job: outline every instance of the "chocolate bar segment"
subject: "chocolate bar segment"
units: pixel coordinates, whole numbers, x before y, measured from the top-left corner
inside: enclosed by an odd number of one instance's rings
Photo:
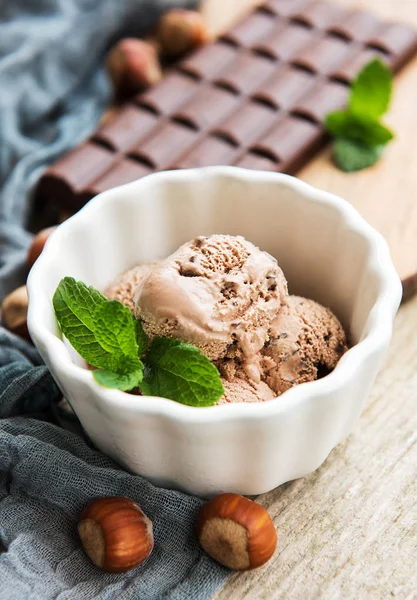
[[[257,154],[265,157],[282,165],[282,171],[292,173],[298,168],[299,161],[304,154],[309,153],[318,148],[323,142],[323,130],[321,126],[292,116],[288,116],[279,121],[277,125],[265,136],[260,139],[256,144],[251,147],[251,151]]]
[[[58,161],[43,174],[37,189],[37,196],[64,209],[75,211],[96,194],[159,170],[225,164],[249,168],[296,173],[328,140],[324,126],[325,115],[346,105],[349,92],[349,84],[366,63],[378,56],[396,72],[417,50],[417,32],[407,24],[385,23],[366,11],[346,9],[335,2],[329,4],[323,0],[270,0],[246,16],[219,39],[196,51],[172,67],[161,82],[151,89],[139,95],[119,110],[113,121],[99,128],[89,140]]]
[[[178,66],[179,70],[196,78],[209,80],[217,75],[238,56],[236,49],[225,43],[224,44],[221,40],[210,44],[198,50],[195,54],[183,61]]]
[[[198,91],[199,87],[198,82],[192,79],[188,76],[177,72],[171,72],[158,84],[146,92],[138,96],[136,100],[139,106],[149,110],[157,115],[166,115],[171,113],[188,100]]]
[[[361,42],[366,42],[377,30],[380,26],[380,22],[376,16],[367,12],[358,10],[353,10],[341,22],[333,24],[328,30],[331,34],[336,35],[348,41],[355,40]]]
[[[123,152],[137,143],[149,133],[158,123],[158,118],[154,115],[133,105],[126,105],[119,113],[109,124],[99,128],[97,132],[93,135],[92,140],[116,152]]]
[[[388,64],[392,68],[393,57],[388,57],[380,51],[373,49],[365,49],[359,48],[356,52],[349,55],[348,58],[328,73],[330,78],[347,84],[352,82],[359,71],[372,60],[377,58]]]
[[[111,168],[103,175],[99,177],[80,193],[80,202],[87,201],[96,195],[111,188],[126,184],[138,179],[150,173],[151,169],[143,164],[141,164],[127,158],[123,158],[114,163]]]
[[[214,129],[214,135],[228,140],[230,144],[241,147],[249,146],[253,142],[265,131],[269,128],[271,124],[276,118],[277,114],[276,110],[258,103],[251,101],[245,103],[234,112],[222,123]]]
[[[350,47],[345,41],[329,36],[325,36],[316,38],[301,51],[297,55],[292,58],[291,63],[296,66],[318,74],[325,75],[329,73],[346,59],[349,55],[351,51]]]
[[[266,55],[276,60],[289,61],[296,57],[299,52],[310,44],[312,39],[311,32],[301,25],[289,23],[281,23],[268,37],[253,47],[255,51]]]
[[[240,47],[249,48],[253,46],[267,37],[275,30],[276,32],[276,21],[268,15],[261,12],[252,12],[237,25],[227,33],[222,36],[221,40],[225,41],[232,44]],[[281,27],[285,26],[282,22]]]
[[[271,106],[277,109],[279,108],[287,110],[294,106],[297,101],[307,92],[316,85],[317,80],[313,73],[303,71],[291,66],[285,66],[277,69],[273,76],[262,86],[258,90],[252,97],[257,101]]]
[[[197,131],[204,130],[218,122],[236,107],[236,97],[229,91],[215,87],[209,86],[205,87],[201,86],[197,94],[187,103],[174,113],[173,118],[178,121]]]
[[[336,3],[332,4],[328,2],[314,0],[304,5],[301,10],[293,10],[291,14],[292,20],[306,25],[312,28],[323,29],[328,29],[343,22],[347,15],[348,11]]]
[[[273,15],[277,15],[290,18],[299,13],[310,3],[310,0],[269,0],[263,5],[262,10],[268,12]]]
[[[46,199],[66,210],[78,210],[85,202],[84,192],[93,181],[106,173],[114,165],[114,155],[111,151],[92,142],[87,142],[72,151],[47,170],[41,178],[37,188],[37,195],[41,198]]]
[[[267,58],[248,52],[239,55],[220,75],[215,81],[216,85],[229,90],[236,94],[249,94],[254,91],[264,82],[271,78],[274,74],[276,70],[276,63]]]
[[[400,68],[404,63],[417,49],[417,31],[410,26],[403,24],[390,23],[382,25],[378,32],[367,41],[367,46],[379,50],[387,55],[394,55],[393,66],[394,70]]]
[[[166,121],[159,126],[147,139],[128,154],[133,158],[144,164],[149,165],[150,169],[159,170],[165,168],[174,160],[195,143],[195,137],[194,132],[184,125],[170,121]]]
[[[225,141],[208,135],[199,142],[174,165],[174,169],[185,168],[190,168],[230,164],[234,164],[233,163],[239,152],[236,148]]]
[[[347,103],[349,92],[347,87],[340,83],[329,81],[320,81],[313,89],[306,94],[296,103],[291,111],[293,115],[299,116],[313,122],[320,123],[324,121],[327,114],[336,110],[342,109]]]
[[[275,171],[279,171],[279,163],[275,160],[270,159],[272,158],[265,157],[255,153],[249,152],[236,162],[236,166],[243,168],[254,170]]]

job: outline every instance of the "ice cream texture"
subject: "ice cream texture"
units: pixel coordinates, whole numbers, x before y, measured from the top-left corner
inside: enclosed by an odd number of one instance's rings
[[[115,281],[110,284],[105,291],[106,297],[110,300],[117,300],[129,308],[134,315],[135,310],[134,297],[139,284],[149,273],[152,268],[156,263],[151,263],[147,264],[141,264],[125,271],[117,277]]]
[[[232,381],[230,381],[223,379],[224,394],[217,403],[218,405],[222,405],[240,402],[245,403],[249,403],[264,402],[272,399],[276,397],[276,394],[268,386],[265,382],[254,383],[254,382],[245,378],[236,378]]]
[[[173,337],[195,344],[214,362],[230,357],[239,360],[247,377],[258,383],[261,379],[259,353],[268,339],[270,326],[287,294],[287,283],[282,271],[274,258],[243,238],[224,235],[214,235],[207,237],[198,237],[182,246],[168,258],[157,265],[138,285],[136,300],[136,317],[141,320],[148,337],[162,336]]]
[[[311,300],[295,296],[289,296],[271,325],[270,339],[261,352],[264,357],[263,368],[263,379],[272,390],[278,395],[296,385],[318,379],[330,373],[336,366],[339,360],[347,349],[346,335],[339,321],[330,310]]]
[[[200,236],[185,244],[167,258],[158,262],[140,265],[122,273],[105,291],[107,298],[122,301],[141,322],[150,339],[159,336],[174,337],[196,345],[216,364],[222,377],[225,393],[217,404],[240,402],[264,402],[272,399],[298,384],[317,379],[332,371],[347,348],[346,335],[340,322],[330,310],[311,300],[288,295],[287,282],[277,260],[242,237],[217,234],[206,237]]]

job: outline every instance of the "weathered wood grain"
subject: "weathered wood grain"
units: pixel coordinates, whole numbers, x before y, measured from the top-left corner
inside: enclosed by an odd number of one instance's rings
[[[411,600],[417,597],[417,298],[402,307],[396,321],[394,339],[388,356],[354,434],[332,452],[323,466],[309,477],[284,485],[259,499],[270,511],[279,532],[279,549],[273,560],[260,570],[243,574],[234,574],[214,600],[384,600],[390,598]],[[338,193],[354,204],[371,223],[384,234],[390,244],[394,260],[402,278],[411,281],[417,270],[417,153],[415,149],[417,137],[417,62],[415,61],[397,78],[395,99],[387,120],[397,133],[397,139],[388,150],[383,161],[374,168],[355,175],[345,175],[332,166],[327,149],[300,173],[300,177],[316,186]],[[337,0],[347,5],[364,7],[387,18],[417,23],[417,0]],[[252,0],[207,0],[204,10],[213,32],[225,29],[237,14],[256,2]]]

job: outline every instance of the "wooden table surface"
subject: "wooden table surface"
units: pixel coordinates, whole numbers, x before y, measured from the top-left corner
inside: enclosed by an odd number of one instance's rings
[[[215,600],[273,599],[286,600],[382,600],[390,598],[411,600],[417,598],[417,297],[403,305],[397,317],[390,353],[373,389],[355,432],[332,452],[322,467],[310,476],[284,485],[257,499],[269,510],[278,530],[279,547],[275,556],[264,568],[251,572],[232,575],[225,587],[216,595]],[[397,133],[397,140],[389,148],[383,161],[376,168],[352,175],[341,173],[331,163],[327,149],[306,167],[298,176],[310,183],[341,195],[358,207],[367,219],[383,233],[392,232],[394,221],[396,228],[392,249],[394,262],[415,271],[417,260],[417,131],[417,60],[396,78],[395,99],[387,120]],[[350,6],[366,8],[388,19],[417,23],[417,0],[334,0]],[[203,9],[212,30],[216,32],[227,27],[238,14],[257,2],[253,0],[207,0]],[[361,200],[365,194],[367,198],[366,206]]]

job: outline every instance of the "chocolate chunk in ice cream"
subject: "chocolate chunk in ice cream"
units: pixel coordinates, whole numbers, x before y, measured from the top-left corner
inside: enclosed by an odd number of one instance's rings
[[[278,395],[299,384],[315,380],[329,374],[336,366],[341,357],[347,349],[346,335],[340,323],[336,317],[330,310],[311,300],[295,296],[288,296],[285,303],[272,323],[269,341],[262,350],[263,360],[262,365],[264,373],[263,379],[272,390]]]
[[[136,299],[136,317],[141,320],[148,337],[164,336],[177,338],[196,345],[214,362],[228,357],[238,359],[247,377],[257,383],[261,380],[259,352],[269,338],[269,329],[287,295],[287,283],[282,271],[275,259],[243,238],[226,235],[214,235],[207,237],[198,237],[182,246],[173,254],[153,268],[139,284]]]

